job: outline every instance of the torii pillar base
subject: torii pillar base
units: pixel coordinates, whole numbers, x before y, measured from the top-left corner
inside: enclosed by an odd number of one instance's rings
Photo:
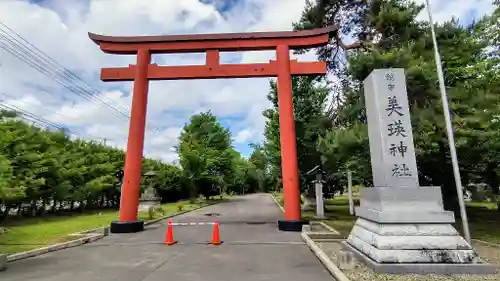
[[[144,230],[144,222],[139,220],[137,221],[126,222],[120,221],[115,221],[111,222],[110,228],[110,232],[113,233],[135,233],[140,232]]]
[[[309,221],[305,220],[279,220],[278,223],[278,229],[281,231],[299,232],[303,231],[302,230],[303,225],[305,225],[309,224]]]

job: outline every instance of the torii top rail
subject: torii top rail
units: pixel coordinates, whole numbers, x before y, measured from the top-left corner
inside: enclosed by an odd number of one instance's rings
[[[98,45],[103,52],[111,54],[131,55],[138,54],[139,50],[146,50],[151,54],[206,52],[206,65],[174,66],[159,66],[155,64],[149,64],[147,72],[147,80],[201,79],[254,77],[276,77],[278,72],[276,60],[269,63],[243,64],[220,64],[219,52],[276,50],[278,46],[286,46],[292,50],[318,47],[326,45],[338,28],[332,26],[324,28],[302,31],[270,32],[215,34],[177,35],[122,37],[107,36],[89,33],[89,37]],[[291,75],[317,75],[326,73],[326,62],[299,62],[290,60]],[[101,75],[102,81],[133,81],[135,76],[135,64],[128,67],[114,68],[103,68]]]

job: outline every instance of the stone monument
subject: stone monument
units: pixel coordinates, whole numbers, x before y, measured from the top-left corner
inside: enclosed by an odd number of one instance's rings
[[[323,175],[320,171],[316,173],[316,179],[311,183],[314,183],[315,188],[316,206],[316,216],[315,218],[319,219],[323,219],[325,218],[324,211],[324,200],[323,189],[323,185],[325,182],[323,179]]]
[[[394,273],[441,274],[487,274],[495,272],[495,267],[482,262],[465,239],[461,237],[452,224],[456,221],[453,212],[444,211],[440,187],[429,186],[423,187],[419,185],[406,85],[404,69],[376,69],[364,80],[364,89],[374,187],[363,188],[360,193],[360,206],[356,208],[357,220],[344,246],[352,251],[359,259],[376,272]]]
[[[324,210],[324,203],[323,184],[326,182],[322,179],[325,173],[321,166],[318,165],[306,173],[306,177],[307,176],[315,175],[315,179],[310,182],[310,184],[314,185],[314,189],[312,186],[308,186],[304,200],[304,205],[302,211],[309,211],[316,210],[316,214],[315,219],[325,219]]]
[[[139,210],[141,211],[148,210],[148,208],[152,206],[156,206],[160,204],[161,199],[157,193],[156,189],[152,187],[147,187],[141,195],[139,199]]]
[[[355,215],[354,208],[354,204],[352,190],[352,171],[348,171],[347,174],[348,189],[348,193],[349,211],[350,215]]]
[[[148,186],[142,193],[139,199],[138,211],[150,211],[151,209],[152,208],[157,209],[160,205],[161,198],[158,193],[158,191],[152,186]],[[156,175],[153,171],[150,171],[145,173],[142,175],[146,177],[152,177]]]

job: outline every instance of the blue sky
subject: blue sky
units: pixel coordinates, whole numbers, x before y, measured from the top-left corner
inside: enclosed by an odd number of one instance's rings
[[[145,35],[290,30],[292,23],[300,17],[305,0],[49,0],[1,0],[0,5],[0,21],[15,31],[66,68],[79,76],[99,94],[99,99],[111,104],[118,104],[125,109],[130,107],[131,82],[104,83],[99,80],[99,68],[107,66],[124,66],[134,63],[134,57],[105,55],[87,38],[87,32],[115,35]],[[173,161],[178,158],[172,148],[177,142],[177,138],[182,126],[193,113],[210,110],[219,117],[222,124],[231,130],[236,148],[246,155],[250,152],[248,143],[261,141],[265,121],[260,112],[270,106],[266,98],[269,79],[223,79],[217,80],[151,82],[148,109],[148,123],[159,131],[150,130],[146,131],[145,152],[147,156]],[[126,143],[128,121],[99,102],[89,102],[5,52],[0,52],[0,92],[10,96],[0,97],[10,104],[23,108],[55,123],[65,126],[84,138],[105,140],[108,144],[124,148]],[[456,15],[465,23],[491,10],[490,0],[433,0],[435,21],[445,21]],[[272,52],[224,53],[221,58],[223,63],[238,63],[265,62],[275,57]],[[153,60],[159,64],[170,65],[203,64],[204,54],[154,55]],[[298,57],[302,60],[315,60],[314,54]],[[423,12],[422,19],[428,17]]]

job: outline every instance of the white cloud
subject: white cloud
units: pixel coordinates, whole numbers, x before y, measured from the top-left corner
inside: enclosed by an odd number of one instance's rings
[[[449,20],[453,17],[463,19],[469,17],[469,14],[472,12],[479,16],[491,13],[493,10],[493,1],[489,0],[456,0],[452,1],[442,0],[430,0],[432,15],[434,22],[443,22]],[[428,13],[426,9],[421,11],[417,19],[429,21]],[[414,0],[418,3],[425,4],[426,0]]]
[[[98,80],[100,68],[107,66],[125,66],[134,62],[134,56],[105,55],[88,37],[87,31],[111,35],[142,35],[290,30],[292,22],[299,19],[305,0],[241,0],[229,11],[223,14],[219,13],[214,5],[204,4],[196,0],[47,0],[38,5],[19,0],[0,0],[0,20],[62,65],[75,73],[101,92],[100,97],[126,107],[131,105],[132,82],[104,83]],[[183,124],[188,121],[191,114],[209,109],[220,118],[236,118],[231,127],[235,142],[242,144],[261,141],[265,119],[260,112],[270,105],[266,98],[269,86],[268,79],[224,79],[212,80],[151,82],[148,109],[148,122],[161,130],[161,136],[148,130],[145,142],[145,155],[171,161],[176,159],[174,147]],[[77,133],[91,139],[105,139],[108,144],[124,148],[127,140],[128,122],[125,118],[113,115],[109,108],[84,99],[71,92],[0,48],[0,91],[12,97],[0,96],[4,100],[52,121],[69,127]],[[189,55],[157,55],[152,59],[159,64],[180,65],[203,63],[204,56],[199,54]],[[224,61],[265,62],[274,58],[274,52],[247,52],[239,56],[235,54],[223,54]],[[457,6],[457,1],[438,0],[434,7],[437,20],[449,19],[454,12],[450,5]],[[486,13],[491,6],[488,1],[472,1],[460,0],[460,16],[468,11],[467,7],[478,9],[478,14]],[[314,55],[308,54],[300,57],[301,60],[315,60]],[[5,34],[0,30],[0,46],[5,44]]]
[[[252,129],[244,129],[240,131],[239,131],[235,137],[234,140],[238,143],[246,143],[251,140],[255,133]]]

